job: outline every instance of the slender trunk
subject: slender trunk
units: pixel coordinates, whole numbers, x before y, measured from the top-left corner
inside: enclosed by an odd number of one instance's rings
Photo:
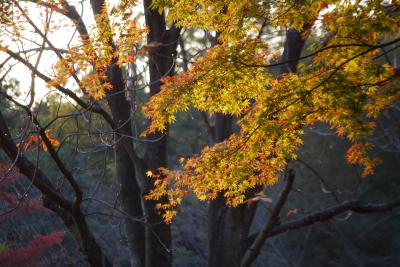
[[[145,228],[143,218],[141,192],[136,175],[134,162],[128,153],[134,153],[132,141],[129,137],[132,136],[130,117],[130,106],[125,97],[125,93],[114,93],[124,91],[124,84],[121,69],[114,64],[108,69],[108,76],[109,80],[113,86],[113,90],[107,94],[107,98],[113,117],[115,123],[119,133],[115,133],[115,160],[117,180],[120,186],[120,194],[122,206],[124,210],[130,217],[125,219],[126,234],[130,251],[130,256],[131,266],[144,266],[145,260]]]
[[[121,69],[116,63],[118,59],[114,59],[112,63],[107,70],[107,75],[108,81],[113,85],[113,90],[106,92],[107,101],[112,113],[113,120],[115,125],[114,133],[115,147],[115,163],[117,180],[119,184],[121,201],[123,209],[128,215],[125,220],[126,235],[130,252],[130,258],[131,266],[145,266],[145,227],[143,221],[142,201],[141,190],[135,171],[136,157],[131,137],[132,135],[131,122],[131,107],[125,96],[125,85]],[[94,16],[102,14],[104,5],[106,4],[104,0],[90,0]],[[115,50],[115,45],[111,37],[109,40],[104,40]],[[102,19],[108,19],[103,17]]]
[[[174,74],[174,61],[173,57],[176,53],[177,42],[179,34],[179,30],[173,26],[167,31],[164,14],[160,14],[157,10],[153,10],[150,8],[152,0],[144,0],[144,7],[146,24],[150,30],[147,39],[148,44],[152,44],[149,51],[150,94],[152,96],[160,91],[161,83],[160,79],[165,76]],[[171,230],[170,225],[165,224],[162,217],[155,208],[157,202],[153,201],[147,201],[143,204],[146,221],[146,267],[156,267],[161,266],[165,267],[172,266],[171,243]],[[143,194],[148,194],[153,187],[153,181],[144,174],[148,169],[155,173],[161,167],[167,167],[167,142],[168,132],[162,133],[159,132],[147,137],[158,141],[146,143],[144,158],[144,166],[138,166],[138,173],[142,178],[144,186]]]

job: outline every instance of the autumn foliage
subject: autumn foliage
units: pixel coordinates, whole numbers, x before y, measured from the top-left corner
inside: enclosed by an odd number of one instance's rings
[[[155,182],[156,187],[147,198],[158,200],[167,195],[170,202],[159,204],[159,208],[166,210],[165,217],[169,221],[175,214],[174,209],[186,194],[193,193],[201,200],[213,200],[221,192],[224,196],[228,205],[237,206],[246,200],[245,192],[256,187],[275,184],[290,159],[296,159],[296,151],[301,146],[304,129],[316,123],[325,123],[337,130],[338,135],[347,137],[353,143],[346,156],[349,163],[363,165],[363,177],[372,173],[379,160],[369,158],[367,151],[373,147],[367,140],[374,133],[375,121],[382,110],[391,106],[400,97],[399,82],[392,65],[378,61],[386,47],[399,42],[399,17],[390,13],[385,5],[372,1],[357,3],[353,1],[312,1],[305,3],[290,1],[274,1],[269,3],[252,1],[180,1],[155,1],[159,9],[168,8],[170,20],[183,27],[198,27],[212,31],[219,31],[219,44],[211,48],[191,66],[190,70],[177,76],[163,78],[163,88],[144,108],[145,114],[153,121],[145,134],[165,130],[167,125],[174,122],[176,112],[186,111],[191,107],[212,114],[217,112],[238,117],[240,132],[232,135],[226,141],[204,149],[200,155],[182,161],[182,170],[175,171],[163,169]],[[263,23],[279,29],[290,28],[301,32],[304,39],[315,38],[299,62],[297,71],[277,76],[268,69],[285,64],[278,62],[278,57],[282,52],[271,40],[260,38],[259,17],[266,18]]]
[[[13,267],[28,266],[33,266],[35,262],[41,259],[46,250],[53,246],[57,245],[61,245],[65,234],[61,231],[56,231],[46,235],[40,235],[34,236],[32,240],[25,246],[0,251],[0,261],[3,266]]]
[[[21,144],[17,144],[18,147],[22,145],[23,150],[28,151],[28,150],[35,151],[39,148],[41,148],[46,152],[48,152],[48,148],[44,141],[42,139],[40,135],[34,134],[30,134]],[[55,134],[51,133],[51,129],[49,129],[45,131],[45,135],[53,147],[58,147],[60,146],[60,142],[56,139]]]
[[[43,206],[41,200],[38,196],[33,198],[26,196],[19,196],[10,189],[13,183],[16,183],[20,174],[13,164],[0,163],[0,202],[2,205],[0,212],[0,223],[4,223],[8,220],[12,220],[19,219],[23,216],[37,212],[51,212]],[[0,250],[0,262],[2,266],[12,267],[23,266],[32,266],[39,261],[46,250],[56,245],[61,245],[65,234],[61,231],[55,231],[47,235],[37,235],[32,238],[27,245],[19,247],[14,247],[2,246]]]
[[[40,197],[32,197],[28,196],[28,192],[24,195],[20,195],[15,192],[11,189],[13,184],[18,182],[18,179],[21,175],[17,168],[12,164],[0,163],[0,200],[2,204],[2,210],[5,211],[9,210],[13,212],[6,212],[0,216],[0,221],[4,220],[8,217],[14,217],[20,215],[25,215],[30,213],[39,212],[45,212],[47,213],[51,211],[47,209],[42,205],[42,201]]]
[[[138,4],[136,0],[105,1],[97,0],[76,2],[63,0],[29,1],[0,1],[0,52],[7,58],[1,64],[1,70],[10,67],[1,81],[16,64],[23,66],[31,73],[31,84],[25,100],[6,88],[0,92],[7,105],[6,112],[22,111],[23,122],[12,129],[0,111],[0,146],[12,164],[0,164],[0,186],[1,222],[38,212],[49,212],[42,204],[42,199],[53,210],[70,230],[91,266],[112,266],[114,259],[107,256],[106,246],[98,242],[87,221],[88,216],[120,217],[124,219],[131,264],[141,266],[172,266],[171,241],[171,227],[163,222],[171,223],[184,197],[190,194],[209,203],[209,266],[251,265],[266,240],[276,234],[330,219],[342,212],[371,213],[387,211],[400,205],[398,201],[387,205],[363,205],[356,199],[309,217],[303,207],[290,208],[284,217],[281,212],[293,187],[296,175],[289,167],[296,160],[308,130],[316,125],[328,126],[338,136],[348,141],[349,147],[342,157],[360,169],[362,178],[372,174],[381,161],[373,156],[374,148],[371,139],[379,125],[378,120],[384,110],[390,109],[400,98],[399,68],[387,55],[400,45],[400,6],[398,1],[356,0],[282,0],[274,1],[230,0],[143,0],[144,20],[135,14]],[[173,169],[166,167],[172,161],[167,146],[171,126],[177,119],[177,113],[199,111],[209,131],[209,143],[198,154],[180,155],[179,166]],[[64,232],[57,231],[44,235],[36,235],[22,246],[5,244],[0,247],[0,265],[17,266],[39,263],[46,250],[63,242]],[[111,205],[95,197],[98,187],[89,195],[91,181],[82,172],[97,178],[97,153],[103,150],[114,150],[114,168],[110,171],[106,152],[104,156],[103,180],[115,176],[115,203]],[[250,232],[259,200],[271,204],[271,215],[254,240]],[[47,84],[48,95],[41,99],[52,107],[51,98],[56,94],[60,96],[58,110],[48,117],[40,112],[43,107],[35,90],[36,79]],[[195,34],[204,33],[204,48],[188,59],[185,54],[185,33],[192,34],[193,40],[187,50],[198,50]],[[283,176],[287,178],[286,186],[277,199],[267,196],[263,189],[277,184]],[[26,177],[29,185],[23,190],[12,188],[20,175],[17,166]],[[109,213],[88,211],[92,200],[113,210]],[[87,154],[92,166],[77,157],[69,163],[67,152],[71,148],[72,155]],[[71,40],[54,40],[65,32]],[[87,20],[86,6],[91,8],[92,21]],[[87,149],[81,140],[87,140],[95,149]],[[50,66],[41,58],[52,54]],[[286,223],[286,219],[293,223],[301,215],[305,215],[295,225]],[[138,136],[143,124],[147,128]],[[26,123],[25,132],[19,125]],[[217,118],[225,120],[218,125]],[[35,161],[31,152],[37,152]],[[40,13],[31,12],[30,6]]]

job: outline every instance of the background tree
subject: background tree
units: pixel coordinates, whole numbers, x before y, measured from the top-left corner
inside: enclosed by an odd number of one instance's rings
[[[125,81],[122,67],[126,64],[134,63],[136,57],[141,56],[149,59],[150,84],[150,94],[155,94],[159,89],[161,76],[172,74],[174,63],[171,55],[175,51],[179,30],[175,28],[166,29],[163,15],[149,9],[151,2],[145,0],[144,5],[147,28],[140,28],[131,13],[135,1],[123,1],[109,11],[104,1],[91,1],[90,5],[96,24],[91,33],[86,26],[83,18],[74,6],[66,1],[28,1],[28,6],[42,9],[43,26],[37,23],[26,7],[19,1],[1,2],[3,30],[9,34],[2,41],[2,50],[11,58],[25,65],[32,73],[29,104],[25,105],[4,92],[4,96],[15,105],[25,111],[37,129],[37,137],[49,153],[56,166],[69,183],[74,193],[70,200],[60,194],[51,184],[51,179],[39,170],[41,178],[37,178],[38,167],[27,159],[20,163],[18,157],[22,153],[11,139],[7,125],[2,121],[2,146],[11,161],[17,160],[17,166],[42,192],[45,196],[51,195],[51,204],[62,207],[58,212],[68,226],[74,228],[76,236],[88,257],[90,263],[95,266],[109,265],[110,261],[103,254],[87,226],[82,210],[83,193],[72,171],[65,165],[52,141],[47,134],[47,128],[62,117],[73,117],[75,114],[65,114],[54,118],[47,125],[43,125],[32,109],[35,99],[35,78],[38,77],[64,94],[78,105],[75,112],[84,116],[88,114],[90,121],[93,114],[98,114],[112,131],[115,141],[108,141],[115,150],[116,177],[120,186],[118,190],[126,219],[125,223],[128,242],[131,253],[131,265],[169,266],[171,261],[170,248],[170,229],[154,210],[154,202],[142,202],[142,196],[152,188],[145,174],[149,169],[153,170],[166,165],[165,142],[166,136],[155,135],[145,146],[144,155],[138,156],[133,146],[133,131],[135,122],[133,112],[137,99],[127,100]],[[73,35],[65,50],[56,48],[50,36],[55,30],[53,26],[54,18],[67,17],[68,28],[74,27],[80,41],[76,41]],[[12,46],[22,42],[29,31],[23,28],[24,23],[34,30],[34,35],[43,40],[36,48],[14,52]],[[40,61],[44,51],[51,51],[58,59],[55,69],[55,76],[42,73]],[[83,92],[83,97],[79,96],[79,91],[67,89],[66,84],[70,80]],[[141,41],[148,31],[148,44],[146,47]],[[96,134],[105,135],[103,128],[94,128]],[[108,107],[98,100],[104,97],[107,101]],[[35,64],[29,61],[32,56],[36,56]],[[28,165],[26,171],[21,170],[24,163]],[[108,18],[112,14],[113,22]],[[27,134],[28,142],[31,135]],[[40,184],[46,184],[43,188]]]

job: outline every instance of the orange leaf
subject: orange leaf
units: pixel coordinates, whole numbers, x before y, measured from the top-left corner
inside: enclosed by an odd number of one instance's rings
[[[295,209],[290,209],[286,214],[286,218],[288,218],[298,213],[300,210],[299,208],[293,208]]]

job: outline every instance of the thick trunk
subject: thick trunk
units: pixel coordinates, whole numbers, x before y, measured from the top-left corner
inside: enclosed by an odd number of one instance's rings
[[[218,198],[210,203],[208,211],[208,235],[209,239],[208,244],[209,255],[208,262],[208,267],[235,266],[239,266],[241,258],[246,249],[246,242],[255,209],[255,205],[249,206],[243,205],[236,208],[230,208],[226,206],[224,197],[221,194]],[[215,123],[215,142],[220,142],[227,138],[232,132],[231,128],[232,122],[232,117],[220,114],[216,114]]]
[[[226,266],[232,267],[239,266],[242,257],[247,247],[247,239],[251,222],[253,218],[256,205],[249,206],[243,205],[236,208],[230,208],[226,206],[224,197],[219,197],[209,204],[209,250],[208,267],[219,267]]]
[[[239,266],[242,258],[249,244],[248,239],[249,231],[255,212],[257,205],[254,204],[250,206],[242,205],[236,208],[230,208],[225,205],[224,197],[220,196],[209,204],[208,219],[209,254],[208,263],[208,267],[232,267]],[[289,29],[286,35],[285,49],[282,55],[281,62],[287,62],[280,67],[280,74],[291,72],[296,72],[298,62],[305,40],[299,31]],[[215,128],[216,138],[215,142],[220,142],[227,138],[231,133],[231,124],[232,118],[217,114]],[[304,30],[308,30],[310,26],[305,24]]]
[[[281,65],[280,74],[288,73],[291,72],[295,73],[297,70],[297,66],[299,61],[298,59],[301,55],[301,53],[308,35],[306,33],[310,30],[311,26],[310,24],[305,24],[303,27],[303,31],[301,32],[293,29],[289,29],[286,34],[286,37],[284,49],[281,59],[281,62],[286,62],[285,64]]]
[[[249,209],[245,206],[234,208],[230,208],[226,206],[224,197],[220,194],[215,200],[210,202],[208,210],[208,266],[211,267],[236,266],[240,261],[242,255],[245,251],[246,247],[244,247],[248,233],[251,220],[254,213],[254,208]],[[228,116],[216,113],[215,118],[215,124],[212,130],[214,143],[220,142],[228,138],[232,133],[232,124],[233,120],[232,116]],[[219,33],[217,33],[216,37],[210,39],[212,47],[217,44]]]
[[[159,133],[149,137],[158,140],[146,144],[144,159],[139,159],[133,150],[132,140],[128,137],[132,136],[130,103],[125,99],[124,84],[120,68],[113,64],[108,68],[108,78],[113,86],[113,90],[107,93],[107,100],[112,112],[114,123],[117,130],[115,135],[116,145],[115,145],[117,177],[121,187],[121,197],[123,208],[131,217],[126,219],[127,238],[131,251],[132,266],[171,266],[170,248],[171,244],[170,226],[165,224],[155,209],[155,202],[143,201],[142,195],[147,195],[152,188],[152,181],[144,174],[148,170],[156,172],[158,168],[166,166],[166,146],[167,138]],[[164,16],[150,9],[151,1],[147,0],[144,3],[146,23],[150,30],[148,37],[149,51],[150,90],[151,96],[160,91],[161,82],[160,78],[173,73],[173,62],[172,55],[176,49],[177,38],[179,31],[174,27],[167,31]],[[105,0],[90,0],[95,15],[100,14]],[[145,226],[136,219],[145,219]],[[114,47],[113,40],[109,39],[108,44]]]

